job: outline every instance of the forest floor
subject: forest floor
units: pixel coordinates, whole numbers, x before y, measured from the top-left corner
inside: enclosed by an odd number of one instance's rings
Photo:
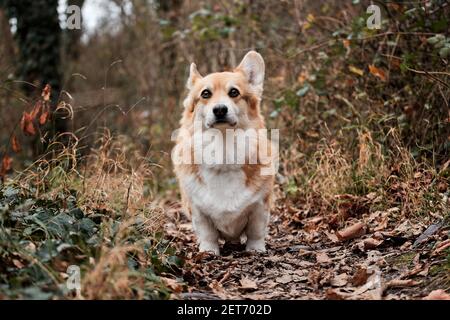
[[[337,217],[303,217],[300,209],[278,207],[272,212],[267,239],[267,253],[246,253],[243,245],[221,244],[221,257],[199,252],[189,218],[184,215],[177,204],[173,204],[168,211],[168,221],[165,225],[166,234],[185,261],[182,278],[186,285],[177,289],[178,293],[175,297],[183,299],[420,299],[430,294],[435,298],[449,298],[449,295],[439,289],[446,290],[450,288],[450,262],[448,258],[450,240],[444,240],[450,229],[448,218],[429,225],[407,219],[397,219],[398,207],[384,212],[379,211],[348,219],[345,229],[333,231]],[[351,199],[360,202],[368,199]]]

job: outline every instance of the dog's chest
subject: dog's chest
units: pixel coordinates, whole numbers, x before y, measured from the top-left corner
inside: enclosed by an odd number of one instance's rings
[[[241,215],[245,209],[257,200],[258,196],[255,192],[246,186],[246,177],[244,172],[240,169],[235,169],[219,171],[214,169],[201,167],[199,173],[200,179],[193,176],[188,177],[185,186],[193,204],[205,214],[213,218],[217,217],[219,218],[226,214],[230,218],[234,215]]]

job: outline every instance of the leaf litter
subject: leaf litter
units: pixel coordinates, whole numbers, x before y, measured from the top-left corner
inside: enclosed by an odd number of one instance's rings
[[[165,226],[166,237],[170,238],[180,257],[184,260],[183,277],[186,290],[177,297],[184,299],[350,299],[364,300],[383,299],[448,299],[449,279],[445,277],[449,267],[441,262],[446,259],[450,245],[449,233],[450,225],[442,221],[426,226],[421,222],[399,217],[397,208],[360,215],[348,215],[346,221],[336,224],[334,217],[302,217],[297,215],[298,224],[293,224],[289,212],[295,209],[279,208],[272,213],[267,240],[267,253],[247,253],[243,244],[221,243],[221,257],[199,252],[188,216],[183,215],[180,205],[172,203],[168,212],[168,222]],[[430,276],[430,269],[434,271],[434,276]],[[441,267],[444,273],[436,272]]]

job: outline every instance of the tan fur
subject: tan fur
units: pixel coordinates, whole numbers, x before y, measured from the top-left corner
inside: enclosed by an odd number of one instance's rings
[[[265,128],[264,118],[261,114],[260,105],[262,88],[259,92],[250,84],[245,72],[242,68],[238,67],[232,72],[223,72],[213,73],[203,77],[197,71],[195,65],[191,65],[191,75],[187,85],[189,90],[188,94],[184,102],[184,110],[180,124],[180,132],[176,142],[176,147],[180,148],[191,140],[194,133],[194,121],[198,115],[197,112],[202,112],[201,108],[207,104],[212,105],[219,103],[225,99],[231,99],[228,95],[230,84],[239,90],[240,95],[232,100],[234,105],[238,106],[240,118],[236,125],[235,129],[261,129]],[[244,163],[240,169],[245,175],[245,188],[248,188],[249,192],[254,192],[262,195],[265,210],[269,211],[270,207],[274,179],[274,175],[261,175],[261,168],[272,165],[269,163],[263,163],[258,158],[258,164]],[[195,164],[179,164],[175,166],[175,172],[180,184],[182,202],[186,212],[189,214],[192,212],[192,204],[188,193],[183,187],[181,182],[184,178],[194,176],[199,187],[205,185],[201,173],[201,165]],[[212,97],[206,100],[201,97],[201,92],[206,88],[213,92]],[[191,146],[191,155],[193,156],[193,146]]]

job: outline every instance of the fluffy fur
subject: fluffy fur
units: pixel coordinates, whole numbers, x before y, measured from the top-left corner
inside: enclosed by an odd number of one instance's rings
[[[175,164],[175,171],[181,191],[184,208],[192,217],[193,227],[198,239],[200,251],[209,251],[219,255],[218,237],[233,241],[246,240],[246,250],[265,251],[265,238],[269,215],[274,176],[261,174],[261,169],[273,166],[273,156],[270,141],[258,139],[257,144],[269,144],[269,159],[262,160],[256,151],[256,163],[246,156],[244,164],[219,164],[215,163],[187,164]],[[201,149],[193,142],[198,138],[194,132],[194,121],[201,121],[201,132],[205,133],[213,128],[225,134],[226,129],[264,129],[265,125],[260,109],[265,68],[263,58],[257,53],[251,50],[244,58],[238,67],[232,72],[212,73],[202,78],[194,63],[191,65],[189,78],[187,82],[188,94],[184,102],[184,111],[174,152],[179,155],[187,148],[193,157]],[[228,107],[226,123],[215,123],[214,107],[221,105]],[[212,95],[208,98],[204,98],[201,93],[208,89]],[[230,91],[234,87],[240,94],[236,97],[232,97]],[[216,140],[200,144],[203,149]],[[237,144],[236,148],[245,148],[249,144],[241,145]],[[230,155],[224,154],[225,159]]]

